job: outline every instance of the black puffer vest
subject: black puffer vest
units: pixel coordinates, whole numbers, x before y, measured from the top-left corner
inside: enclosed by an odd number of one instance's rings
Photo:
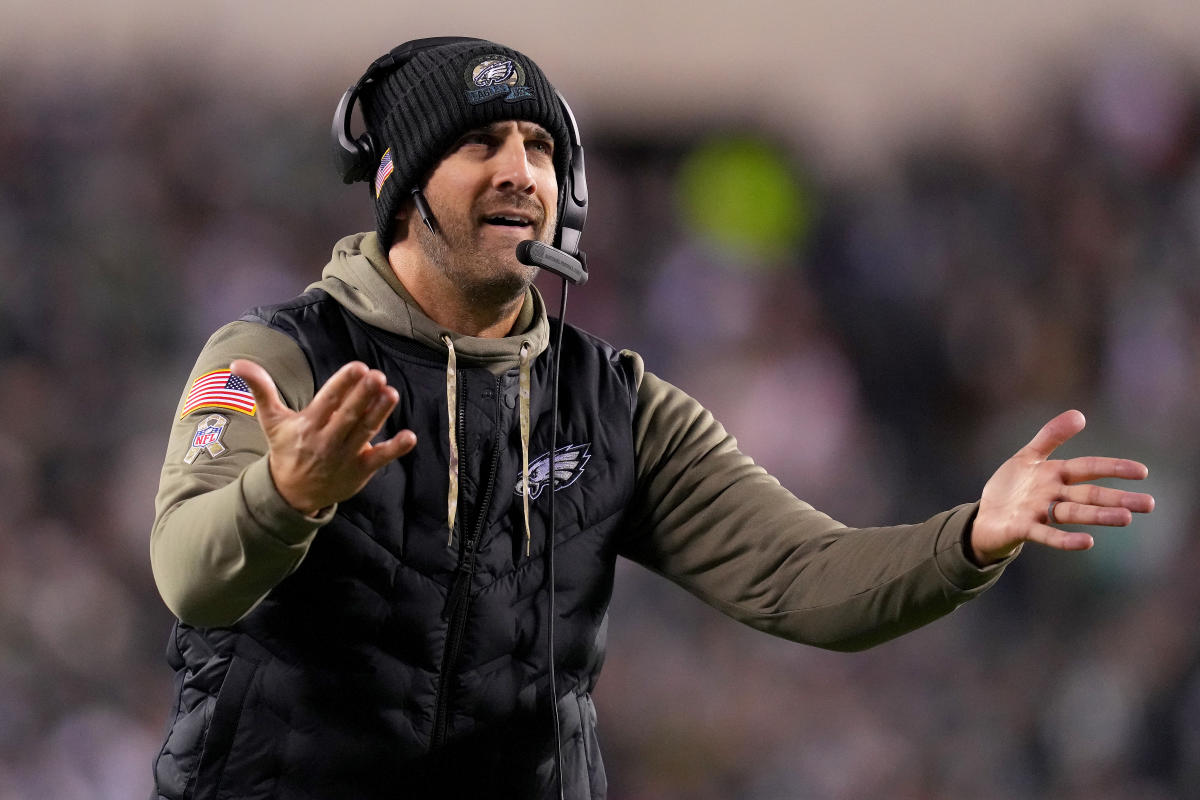
[[[155,769],[158,799],[254,800],[308,798],[550,797],[553,791],[554,737],[548,678],[546,532],[549,526],[549,476],[536,460],[550,451],[550,351],[533,360],[530,446],[531,548],[528,556],[520,487],[521,457],[517,369],[497,377],[486,369],[458,364],[457,432],[460,458],[457,520],[452,542],[447,543],[448,429],[445,355],[364,324],[320,290],[311,290],[293,301],[248,315],[293,337],[307,356],[318,388],[342,365],[356,359],[384,372],[401,397],[382,435],[409,427],[419,436],[415,451],[384,468],[319,531],[303,563],[232,629],[198,629],[177,623],[168,652],[179,690],[173,726]],[[634,481],[632,418],[636,389],[630,368],[609,346],[568,327],[562,344],[555,531],[555,654],[565,793],[568,798],[603,798],[606,787],[590,693],[602,664],[616,553]]]

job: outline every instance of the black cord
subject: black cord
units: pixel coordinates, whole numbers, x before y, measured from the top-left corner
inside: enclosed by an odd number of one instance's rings
[[[557,439],[558,413],[558,390],[561,350],[567,298],[568,282],[563,278],[560,298],[559,325],[554,346],[552,369],[552,409],[549,466],[550,479],[549,522],[547,554],[548,562],[548,640],[549,688],[555,736],[555,778],[560,800],[565,800],[562,772],[563,761],[560,723],[557,702],[555,649],[554,645],[555,597],[555,570],[554,543],[556,526],[555,519],[555,454]]]

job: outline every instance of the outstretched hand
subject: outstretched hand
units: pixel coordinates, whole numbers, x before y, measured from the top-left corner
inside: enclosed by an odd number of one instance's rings
[[[382,466],[414,449],[417,436],[409,429],[400,430],[393,438],[376,444],[371,443],[400,398],[396,390],[387,385],[384,374],[357,361],[344,365],[320,388],[309,405],[301,411],[293,411],[280,401],[273,379],[262,366],[242,358],[231,362],[230,371],[246,380],[256,401],[258,420],[268,440],[270,473],[280,495],[293,507],[310,516],[357,493]]]
[[[1048,422],[1031,441],[998,469],[985,485],[980,504],[970,535],[972,554],[980,566],[1001,560],[1016,551],[1023,542],[1029,541],[1064,550],[1087,550],[1094,544],[1093,537],[1083,532],[1062,530],[1054,525],[1078,525],[1127,526],[1132,520],[1132,512],[1147,513],[1154,509],[1154,499],[1151,495],[1098,486],[1088,482],[1105,478],[1142,480],[1148,475],[1148,467],[1138,462],[1119,458],[1082,457],[1065,460],[1051,460],[1050,456],[1059,446],[1083,430],[1085,423],[1083,414],[1075,410],[1062,413]]]

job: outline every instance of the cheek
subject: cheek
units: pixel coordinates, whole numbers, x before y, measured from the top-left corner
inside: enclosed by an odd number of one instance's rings
[[[474,197],[471,191],[471,186],[469,181],[453,178],[447,178],[439,181],[430,180],[425,189],[426,195],[431,204],[442,206],[444,211],[455,207],[465,199],[469,200]]]
[[[547,210],[548,214],[554,214],[557,208],[558,198],[558,186],[555,173],[552,168],[547,174],[538,180],[538,193],[542,200],[543,205]]]
[[[457,153],[453,153],[443,159],[433,171],[425,184],[424,193],[437,212],[436,206],[441,205],[444,213],[449,209],[465,201],[470,203],[480,190],[479,184],[482,179],[477,167]]]

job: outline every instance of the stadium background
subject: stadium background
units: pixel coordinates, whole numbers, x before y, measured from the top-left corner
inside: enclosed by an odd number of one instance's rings
[[[1200,648],[1196,471],[1200,454],[1200,272],[1200,7],[1180,2],[961,3],[772,2],[459,4],[413,10],[382,2],[153,4],[138,0],[74,7],[9,0],[0,9],[0,782],[0,800],[145,797],[170,693],[163,651],[169,620],[148,574],[147,534],[170,415],[193,358],[209,332],[251,303],[288,296],[316,277],[336,236],[371,225],[365,189],[340,185],[328,161],[328,121],[337,97],[373,57],[406,38],[452,32],[500,39],[533,55],[573,103],[587,146],[593,209],[584,241],[594,279],[572,295],[569,319],[646,356],[649,367],[705,401],[753,454],[798,494],[850,524],[914,520],[976,496],[986,476],[1055,411],[1078,406],[1091,424],[1067,454],[1114,453],[1147,461],[1159,510],[1077,556],[1030,549],[986,597],[920,632],[863,654],[828,654],[750,633],[640,568],[622,566],[611,617],[609,659],[597,693],[612,798],[1177,798],[1200,792]]]

